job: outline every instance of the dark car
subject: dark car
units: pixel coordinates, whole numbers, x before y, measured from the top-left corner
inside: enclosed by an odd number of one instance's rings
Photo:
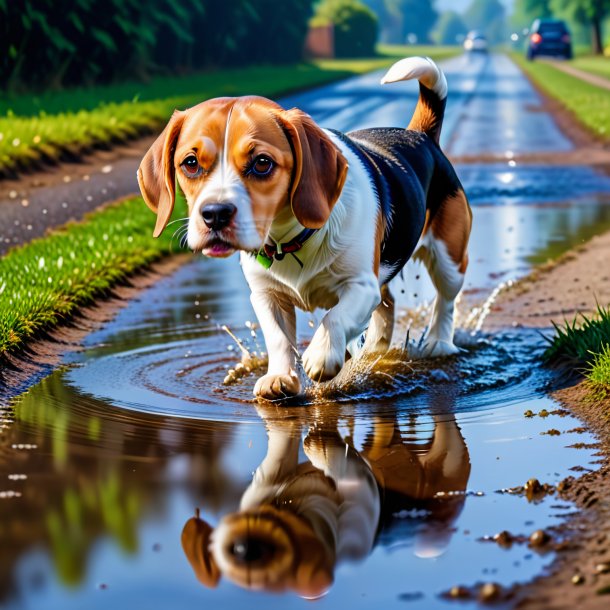
[[[527,51],[527,59],[532,60],[539,55],[556,56],[571,59],[573,55],[570,33],[564,21],[555,19],[536,19],[532,26]]]

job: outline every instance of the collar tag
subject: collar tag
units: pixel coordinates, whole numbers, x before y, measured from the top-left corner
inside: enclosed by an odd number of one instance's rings
[[[272,266],[273,258],[268,256],[262,248],[256,255],[256,260],[263,268],[268,269]]]

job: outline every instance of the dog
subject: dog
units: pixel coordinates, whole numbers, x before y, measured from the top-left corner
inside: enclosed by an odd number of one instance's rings
[[[350,354],[386,351],[391,343],[394,319],[394,301],[388,285],[412,256],[425,262],[437,293],[429,330],[417,354],[422,357],[454,355],[454,302],[462,287],[468,262],[467,248],[473,217],[461,183],[439,144],[448,86],[442,70],[429,58],[411,57],[396,62],[381,80],[382,84],[417,78],[421,92],[408,128],[372,128],[345,134],[319,127],[308,115],[297,109],[286,110],[268,99],[254,96],[212,99],[184,111],[177,111],[143,159],[136,176],[145,202],[157,215],[154,237],[159,235],[168,223],[174,206],[176,178],[187,199],[189,212],[187,240],[189,248],[210,257],[228,257],[237,250],[268,351],[268,371],[255,384],[254,395],[271,400],[300,394],[295,306],[310,312],[317,308],[328,309],[302,357],[302,366],[311,380],[322,381],[335,377]],[[366,330],[363,346],[358,341]]]
[[[259,406],[259,413],[267,425],[268,452],[254,474],[252,482],[242,495],[239,510],[225,515],[215,527],[202,519],[199,512],[184,525],[181,538],[183,549],[199,581],[207,587],[215,587],[223,576],[241,587],[277,592],[290,590],[305,598],[316,598],[327,592],[333,583],[336,566],[341,562],[364,560],[379,541],[393,541],[392,528],[397,527],[404,543],[404,520],[394,517],[402,510],[424,509],[425,514],[415,532],[414,551],[420,557],[437,557],[443,553],[455,529],[453,524],[463,508],[470,471],[470,458],[464,439],[453,416],[433,414],[434,428],[430,438],[413,440],[413,430],[402,433],[396,416],[373,418],[362,447],[357,451],[351,438],[340,435],[336,409],[328,409],[310,425],[305,439],[301,441],[302,424],[291,415],[282,417]],[[300,443],[308,460],[299,462]]]

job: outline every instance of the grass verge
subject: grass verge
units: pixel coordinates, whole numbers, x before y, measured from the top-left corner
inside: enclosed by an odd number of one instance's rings
[[[602,56],[596,56],[586,55],[588,56],[576,57],[572,62],[571,60],[570,65],[578,69],[606,78],[610,79],[610,61],[608,57]]]
[[[587,382],[590,389],[594,397],[598,399],[606,399],[610,397],[610,344],[606,344],[600,353],[594,356],[589,368],[586,372]]]
[[[69,224],[48,236],[12,250],[0,260],[0,363],[8,355],[21,349],[27,341],[69,319],[82,307],[90,304],[135,271],[172,252],[171,230],[157,239],[152,238],[151,231],[153,216],[140,197],[122,201],[90,214],[82,222]]]
[[[609,92],[565,73],[556,68],[552,64],[544,62],[529,62],[519,54],[514,53],[510,56],[543,91],[563,105],[574,117],[581,124],[590,132],[597,137],[606,141],[610,140],[610,96]],[[581,60],[576,60],[575,66]]]
[[[554,323],[555,333],[549,341],[549,345],[543,355],[543,359],[550,364],[563,363],[580,370],[584,373],[590,388],[596,397],[603,397],[610,396],[610,307],[604,307],[598,304],[596,313],[592,318],[581,314],[580,319],[576,318],[571,322],[567,322],[562,326]]]
[[[268,97],[276,97],[385,67],[398,58],[410,54],[428,54],[440,60],[457,53],[459,49],[448,47],[401,47],[383,46],[378,57],[365,59],[322,60],[289,66],[262,66],[197,74],[188,76],[156,78],[147,83],[125,83],[118,85],[45,93],[39,96],[21,96],[10,99],[0,99],[0,175],[14,175],[44,163],[66,158],[76,158],[96,147],[105,147],[148,133],[161,126],[175,108],[185,108],[206,99],[219,96],[235,96],[252,93]]]

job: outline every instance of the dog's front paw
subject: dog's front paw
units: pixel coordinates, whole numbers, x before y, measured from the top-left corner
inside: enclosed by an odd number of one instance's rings
[[[257,380],[253,392],[255,396],[269,400],[276,400],[298,395],[301,390],[301,384],[296,374],[284,374],[280,375],[274,374],[267,374]]]
[[[302,360],[304,370],[312,381],[326,381],[335,377],[342,368],[345,361],[345,345],[335,346],[329,341],[316,341],[317,332],[310,346],[305,350]]]

